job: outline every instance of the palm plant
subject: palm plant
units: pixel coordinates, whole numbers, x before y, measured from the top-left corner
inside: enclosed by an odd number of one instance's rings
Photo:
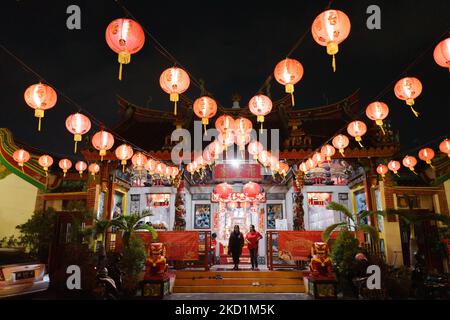
[[[140,230],[147,230],[152,234],[152,238],[155,239],[157,238],[157,234],[155,230],[152,226],[145,224],[137,224],[142,218],[153,215],[149,212],[141,215],[137,214],[123,215],[116,218],[111,221],[112,224],[122,231],[122,239],[125,246],[128,247],[130,244],[130,240],[131,236],[135,231]]]
[[[347,221],[334,224],[327,227],[322,234],[322,238],[326,243],[329,239],[331,234],[336,229],[343,229],[349,231],[353,231],[354,237],[357,238],[357,234],[361,231],[369,234],[376,243],[379,239],[378,231],[373,227],[362,222],[366,218],[373,215],[382,213],[378,211],[363,211],[355,217],[348,209],[347,207],[341,204],[335,202],[331,202],[327,207],[327,209],[341,212],[343,214],[352,222],[348,223]]]
[[[102,237],[101,243],[100,254],[105,257],[106,255],[106,250],[105,246],[106,234],[108,230],[111,226],[112,225],[111,220],[106,219],[98,220],[96,218],[95,223],[94,232],[94,236],[96,236],[101,235]]]

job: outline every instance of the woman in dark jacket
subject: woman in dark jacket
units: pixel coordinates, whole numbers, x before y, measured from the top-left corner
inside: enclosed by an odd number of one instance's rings
[[[233,270],[238,270],[239,259],[242,253],[242,249],[244,245],[244,237],[242,233],[241,233],[238,225],[234,225],[234,230],[230,235],[228,246],[228,255],[232,255],[234,266]]]

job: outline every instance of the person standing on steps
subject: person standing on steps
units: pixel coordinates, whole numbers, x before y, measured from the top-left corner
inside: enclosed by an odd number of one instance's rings
[[[228,246],[228,255],[232,255],[234,266],[233,270],[238,270],[239,260],[242,253],[242,249],[244,245],[244,237],[242,233],[241,233],[238,225],[235,225],[234,228],[233,232],[230,234]]]
[[[258,246],[259,240],[263,239],[262,238],[262,235],[258,232],[255,230],[255,226],[251,224],[250,229],[245,238],[245,241],[250,252],[250,256],[251,260],[252,270],[259,270],[258,267]]]

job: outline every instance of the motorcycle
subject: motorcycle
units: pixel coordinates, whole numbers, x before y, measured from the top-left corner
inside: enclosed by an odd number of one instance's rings
[[[94,296],[96,299],[103,300],[117,300],[119,296],[119,292],[116,285],[115,281],[108,275],[108,270],[105,266],[104,268],[100,268],[96,276],[96,282],[95,286],[93,290]]]

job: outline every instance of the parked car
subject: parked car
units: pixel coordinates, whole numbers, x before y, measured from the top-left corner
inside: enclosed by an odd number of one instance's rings
[[[45,264],[37,262],[24,252],[19,249],[11,248],[0,248],[0,298],[8,297],[32,293],[47,290],[49,286],[49,277],[46,273],[46,269]]]

